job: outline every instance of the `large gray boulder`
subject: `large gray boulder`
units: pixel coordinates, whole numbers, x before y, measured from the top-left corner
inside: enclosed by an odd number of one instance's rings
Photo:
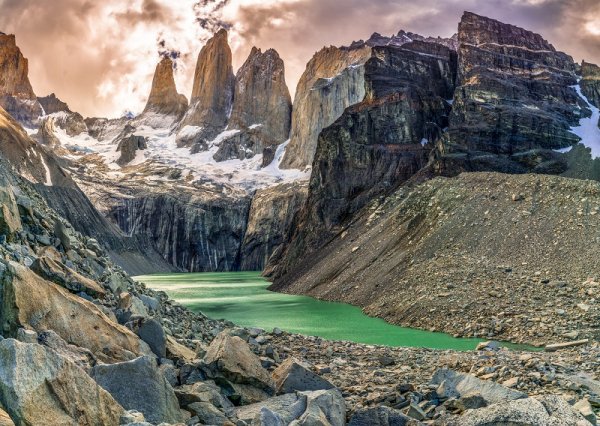
[[[60,356],[55,352],[41,345],[22,343],[12,339],[0,340],[0,404],[17,425],[112,425],[119,424],[119,418],[124,410],[109,393],[100,387],[80,368],[70,361]]]
[[[157,357],[162,358],[166,358],[166,342],[167,344],[166,335],[161,325],[156,319],[144,319],[137,331],[138,336],[145,342],[146,342]]]
[[[236,415],[238,419],[256,426],[290,425],[299,426],[345,426],[345,415],[346,411],[345,402],[340,391],[335,389],[306,392],[299,392],[275,397],[263,402],[236,408]]]
[[[277,394],[285,394],[297,391],[304,391],[325,390],[335,388],[331,383],[309,370],[309,367],[294,358],[288,358],[273,372],[272,376],[275,382]]]
[[[147,421],[154,423],[176,423],[183,420],[179,405],[173,389],[157,367],[155,359],[145,356],[134,360],[110,365],[98,365],[92,369],[91,375],[101,387],[107,390],[126,410],[137,410],[144,414]]]
[[[446,423],[450,426],[494,426],[517,425],[541,425],[564,426],[586,426],[591,424],[565,401],[557,395],[549,395],[544,397],[529,398],[507,401],[476,410],[468,410],[461,416],[453,419]]]
[[[237,336],[231,336],[225,331],[217,336],[211,343],[205,356],[204,360],[208,368],[221,375],[231,382],[255,387],[264,391],[270,394],[274,394],[274,383],[268,371],[263,368],[259,359],[251,350],[247,343]]]
[[[378,406],[380,407],[358,409],[354,414],[347,426],[404,426],[413,425],[417,423],[415,420],[407,416],[400,411],[386,406]]]
[[[432,385],[438,385],[437,391],[440,396],[446,398],[458,398],[462,396],[476,392],[481,395],[488,405],[506,401],[519,399],[528,397],[525,393],[510,389],[494,382],[481,380],[471,375],[457,372],[447,369],[440,369],[435,372],[431,382]]]

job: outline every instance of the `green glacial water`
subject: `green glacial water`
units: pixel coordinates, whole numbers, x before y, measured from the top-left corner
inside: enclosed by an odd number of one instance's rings
[[[135,277],[136,280],[144,282],[152,289],[165,291],[170,297],[194,311],[201,312],[214,319],[225,319],[241,326],[262,328],[271,331],[275,326],[290,332],[336,340],[347,340],[361,343],[394,346],[405,346],[444,349],[473,350],[481,339],[459,339],[446,334],[425,331],[391,325],[380,319],[367,316],[358,308],[347,304],[322,301],[308,297],[283,294],[267,291],[268,282],[261,277],[259,272],[234,272],[232,273],[196,273],[151,275]]]

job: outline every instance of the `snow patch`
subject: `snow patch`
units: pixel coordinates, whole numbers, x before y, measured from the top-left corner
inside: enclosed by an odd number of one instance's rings
[[[45,160],[43,155],[41,155],[41,161],[45,171],[46,180],[44,184],[46,186],[53,186],[52,178],[51,177],[51,173],[49,168]]]
[[[578,95],[585,103],[592,112],[591,117],[585,118],[581,118],[579,122],[579,126],[571,127],[570,131],[581,138],[580,143],[591,149],[592,160],[593,159],[600,157],[600,129],[598,126],[600,118],[600,109],[594,106],[582,92],[580,84],[570,87],[574,88]]]
[[[258,128],[262,126],[262,124],[251,124],[253,125],[249,126],[249,129],[253,129],[251,130]]]
[[[428,144],[429,142],[427,138],[423,138],[420,143],[421,143],[422,146],[424,146]]]

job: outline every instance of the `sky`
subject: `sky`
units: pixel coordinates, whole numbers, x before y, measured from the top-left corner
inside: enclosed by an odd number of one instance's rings
[[[175,78],[179,91],[189,98],[198,52],[212,34],[221,28],[227,28],[234,59],[234,70],[241,66],[253,46],[264,49],[275,48],[284,60],[286,67],[286,80],[292,94],[306,64],[315,52],[324,46],[350,44],[353,40],[366,39],[374,32],[386,35],[395,34],[401,29],[431,36],[450,36],[455,32],[463,11],[467,10],[532,30],[541,34],[559,49],[572,55],[574,59],[600,63],[600,2],[594,0],[259,0],[0,0],[0,31],[16,35],[17,43],[29,61],[30,79],[37,96],[54,93],[72,108],[85,116],[117,117],[128,111],[139,112],[143,109],[150,89],[154,69],[162,54],[176,58]]]

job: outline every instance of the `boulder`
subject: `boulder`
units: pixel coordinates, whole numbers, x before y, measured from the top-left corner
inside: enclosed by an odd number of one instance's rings
[[[132,359],[152,352],[149,347],[128,329],[113,322],[95,305],[80,297],[73,295],[65,289],[43,279],[22,265],[11,262],[2,282],[2,304],[0,312],[0,323],[5,336],[15,336],[19,327],[32,329],[39,333],[52,330],[68,343],[91,351],[99,360],[109,363]]]
[[[129,361],[108,365],[98,365],[92,369],[91,375],[101,387],[107,391],[127,410],[137,410],[144,414],[146,420],[153,423],[176,423],[182,421],[182,415],[180,411],[178,401],[173,389],[165,378],[160,372],[154,358],[145,356]]]
[[[211,343],[205,356],[204,360],[210,369],[219,373],[228,380],[234,383],[249,385],[265,391],[271,395],[274,391],[274,383],[267,370],[262,367],[260,360],[251,350],[247,343],[239,337],[231,336],[225,331],[219,334]]]
[[[215,406],[208,402],[195,402],[188,405],[186,409],[188,411],[194,416],[198,418],[201,424],[210,425],[229,425],[233,426],[234,424],[227,417],[224,413],[218,410]]]
[[[180,406],[184,408],[188,405],[197,402],[208,402],[225,412],[231,411],[233,408],[233,404],[221,394],[221,389],[217,385],[210,381],[206,381],[202,382],[199,382],[192,385],[185,385],[175,389],[175,393],[179,401]]]
[[[85,372],[70,361],[60,356],[55,352],[41,345],[21,343],[13,339],[7,339],[0,342],[0,404],[17,424],[24,425],[114,425],[119,424],[119,418],[124,410],[113,398],[110,394],[98,386]]]
[[[462,416],[454,418],[447,423],[450,426],[488,426],[521,425],[584,426],[589,423],[565,401],[558,396],[550,395],[547,396],[506,401],[476,410],[468,410]]]
[[[297,391],[304,391],[325,390],[335,388],[332,384],[311,371],[308,366],[293,358],[287,358],[272,374],[278,394],[285,394]]]
[[[415,420],[405,415],[401,411],[385,406],[378,406],[380,407],[368,408],[364,408],[356,410],[347,426],[403,426],[411,424],[414,424]]]
[[[161,324],[156,319],[144,319],[137,331],[138,336],[145,342],[146,342],[157,357],[162,358],[166,358],[166,336]]]
[[[6,412],[1,409],[0,410],[0,426],[15,426],[14,423]]]
[[[275,397],[263,402],[236,408],[236,415],[239,420],[259,426],[283,425],[306,426],[310,425],[317,426],[342,426],[346,424],[345,419],[346,409],[344,400],[339,390],[335,389],[306,392],[299,392]]]
[[[192,361],[197,358],[196,352],[179,343],[171,336],[166,335],[166,354],[169,359],[179,360],[184,362],[188,362]]]
[[[96,298],[104,298],[106,292],[101,285],[66,266],[59,261],[55,260],[50,257],[42,256],[35,260],[31,267],[34,272],[47,280],[60,285],[74,293],[84,292],[89,295]]]
[[[137,152],[139,150],[143,150],[147,149],[147,145],[145,137],[133,135],[129,135],[120,140],[118,144],[117,149],[121,154],[116,163],[121,166],[124,166],[132,161],[136,158]]]
[[[39,343],[53,350],[62,357],[69,360],[77,365],[87,371],[97,363],[96,357],[89,350],[73,345],[66,343],[58,334],[51,330],[47,330],[40,333],[37,339]]]
[[[12,234],[21,229],[21,223],[18,209],[13,192],[7,187],[0,187],[0,235],[6,235],[9,241],[10,241]]]
[[[471,375],[457,372],[447,369],[440,369],[435,372],[431,382],[434,385],[438,385],[437,393],[444,398],[460,398],[461,396],[471,394],[475,392],[479,394],[488,405],[506,401],[519,399],[528,397],[527,395],[518,391],[512,390],[494,382],[481,380]]]

